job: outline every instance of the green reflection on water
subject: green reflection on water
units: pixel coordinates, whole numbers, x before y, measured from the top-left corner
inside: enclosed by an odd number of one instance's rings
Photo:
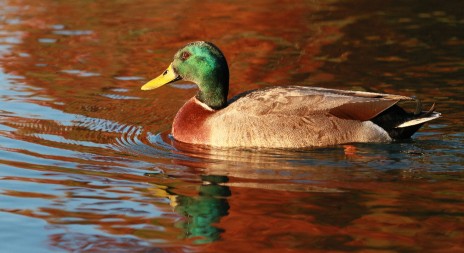
[[[193,197],[178,195],[175,198],[175,211],[185,217],[185,220],[178,221],[175,226],[183,229],[185,238],[194,238],[194,243],[199,244],[209,243],[219,239],[221,234],[224,230],[216,226],[220,219],[228,214],[229,206],[227,199],[231,194],[229,187],[219,185],[219,183],[223,183],[228,181],[228,178],[224,176],[217,176],[210,175],[206,176],[202,176],[203,184],[199,188],[198,196]]]

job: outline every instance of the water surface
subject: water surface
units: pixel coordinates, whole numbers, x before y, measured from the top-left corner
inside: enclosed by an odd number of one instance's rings
[[[139,0],[93,1],[0,0],[0,193],[0,252],[284,252],[425,252],[464,252],[464,131],[463,127],[464,67],[464,6],[462,1],[386,1],[375,3],[363,0],[301,1],[143,1]],[[140,92],[140,85],[166,68],[178,48],[194,40],[209,40],[221,47],[229,62],[231,75],[231,96],[250,89],[279,85],[300,85],[391,93],[419,97],[427,107],[435,102],[443,117],[427,125],[411,140],[386,144],[356,144],[306,150],[218,150],[177,144],[169,137],[170,125],[177,111],[196,91],[193,85],[180,82],[149,92]]]

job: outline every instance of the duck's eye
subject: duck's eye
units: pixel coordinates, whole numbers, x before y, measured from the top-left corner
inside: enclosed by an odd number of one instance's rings
[[[181,54],[181,59],[184,61],[188,59],[191,55],[189,52],[185,51]]]

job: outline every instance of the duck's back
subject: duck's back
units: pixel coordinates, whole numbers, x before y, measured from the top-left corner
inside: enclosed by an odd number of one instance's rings
[[[292,148],[316,146],[323,146],[353,142],[382,142],[391,140],[386,131],[369,120],[402,100],[411,100],[411,98],[402,96],[376,93],[347,91],[310,87],[289,86],[267,88],[244,93],[232,99],[227,107],[218,111],[208,118],[206,123],[211,127],[210,141],[209,145],[228,147],[259,147]]]

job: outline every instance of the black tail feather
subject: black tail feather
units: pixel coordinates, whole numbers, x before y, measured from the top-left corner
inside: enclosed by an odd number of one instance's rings
[[[419,115],[422,113],[422,102],[418,99],[416,99],[416,109],[414,115],[418,116]]]
[[[411,137],[416,131],[418,131],[425,122],[418,122],[417,124],[413,124],[409,126],[401,127],[397,127],[402,124],[409,121],[433,116],[435,112],[435,102],[428,111],[422,111],[422,103],[417,99],[417,104],[415,112],[413,113],[406,112],[404,109],[397,105],[392,106],[371,120],[374,123],[381,127],[389,134],[392,139],[407,139]]]

